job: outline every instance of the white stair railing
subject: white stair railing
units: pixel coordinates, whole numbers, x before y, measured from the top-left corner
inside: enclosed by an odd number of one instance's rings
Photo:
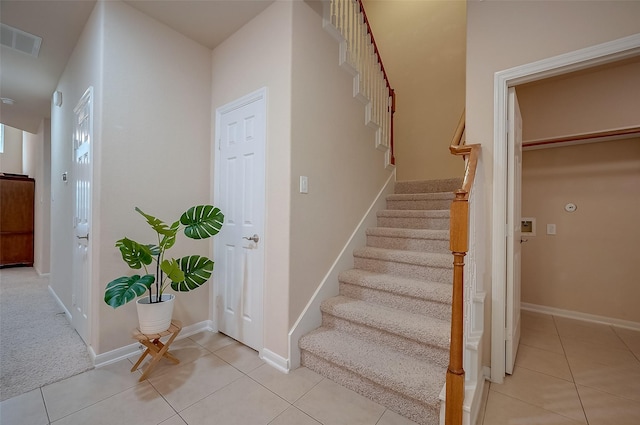
[[[340,41],[340,64],[354,76],[353,95],[365,104],[365,124],[376,131],[375,145],[378,150],[386,151],[386,164],[395,164],[395,159],[393,153],[393,114],[395,110],[395,94],[391,86],[383,64],[361,0],[326,0],[325,5],[324,27]]]

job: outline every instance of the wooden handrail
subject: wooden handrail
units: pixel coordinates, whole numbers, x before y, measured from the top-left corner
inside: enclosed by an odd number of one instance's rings
[[[395,90],[391,88],[391,105],[390,128],[390,161],[391,165],[395,165],[394,142],[394,115],[396,111],[396,99]]]
[[[384,77],[390,98],[391,98],[390,123],[389,147],[390,151],[390,163],[395,166],[394,143],[394,116],[396,109],[396,96],[395,91],[392,87],[381,57],[370,23],[365,10],[363,0],[357,0],[359,5],[360,12],[362,13],[367,32],[370,36],[374,51]]]
[[[463,364],[464,319],[464,258],[468,250],[469,220],[469,196],[475,177],[480,148],[479,144],[469,145],[460,144],[465,127],[465,115],[463,111],[450,148],[451,154],[464,156],[466,165],[462,188],[457,190],[450,211],[450,246],[454,259],[452,302],[452,308],[450,358],[446,376],[446,398],[445,425],[462,425],[462,408],[464,399],[465,375]]]
[[[463,135],[465,130],[465,126],[466,114],[464,109],[458,124],[451,144],[450,150],[452,150],[452,154],[457,154],[453,151],[459,148],[461,145]]]
[[[391,87],[389,79],[383,64],[381,56],[379,52],[378,47],[376,42],[364,7],[363,0],[358,0],[360,11],[363,15],[364,21],[366,25],[368,34],[370,35],[372,44],[374,49],[374,52],[381,67],[382,72],[384,76],[387,86],[389,89],[389,95],[393,97],[393,90]]]

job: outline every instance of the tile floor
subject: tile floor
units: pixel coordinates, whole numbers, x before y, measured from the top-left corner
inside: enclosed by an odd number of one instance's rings
[[[524,311],[521,317],[521,339],[513,375],[506,377],[503,384],[490,384],[476,425],[576,425],[580,424],[597,425],[640,425],[640,332],[615,327]]]
[[[414,423],[389,410],[331,382],[304,367],[283,375],[260,360],[256,352],[220,334],[203,332],[173,343],[172,352],[182,360],[178,366],[164,361],[156,367],[148,380],[138,383],[140,372],[130,373],[135,357],[78,375],[5,401],[0,404],[0,424],[5,425],[104,425],[111,424],[144,425],[148,424],[177,425],[219,424],[230,425],[268,424],[273,425],[409,425]],[[627,330],[528,312],[522,312],[522,336],[514,374],[499,385],[493,384],[487,386],[477,425],[544,425],[615,425],[640,424],[640,333]]]
[[[322,424],[367,425],[414,425],[414,423],[382,406],[336,384],[305,368],[300,368],[288,374],[281,373],[261,360],[256,352],[221,334],[203,332],[172,343],[171,352],[182,361],[178,366],[163,359],[153,370],[148,380],[138,383],[141,371],[129,372],[137,356],[54,383],[0,403],[0,425],[108,425],[186,425],[211,424],[234,425],[268,424],[273,425],[318,425]]]

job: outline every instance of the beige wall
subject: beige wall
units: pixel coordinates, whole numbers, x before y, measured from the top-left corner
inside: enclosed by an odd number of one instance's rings
[[[528,242],[522,246],[522,301],[524,302],[640,323],[640,288],[636,266],[639,258],[637,246],[640,235],[638,220],[640,208],[640,138],[523,152],[522,216],[537,218],[537,235],[528,237]],[[556,224],[557,235],[546,235],[546,223]],[[564,211],[564,205],[569,202],[576,204],[577,210],[571,213]]]
[[[585,71],[539,81],[517,87],[518,98],[523,118],[526,124],[523,128],[523,140],[526,141],[573,134],[640,126],[640,61],[640,56],[632,61],[624,61]]]
[[[371,204],[392,172],[384,167],[385,153],[375,148],[375,133],[364,125],[364,105],[353,97],[353,77],[339,66],[339,44],[322,26],[321,17],[305,3],[293,1],[293,44],[291,134],[291,181],[288,187],[291,192],[291,224],[290,297],[289,326],[293,326]],[[309,194],[299,194],[299,179],[301,175],[309,177]]]
[[[613,40],[640,32],[640,2],[611,1],[589,2],[543,2],[531,1],[513,2],[471,1],[467,4],[467,59],[466,90],[467,140],[482,144],[482,155],[483,179],[477,180],[477,184],[482,186],[484,208],[476,212],[477,223],[487,229],[487,236],[491,234],[493,197],[492,193],[493,175],[493,140],[494,76],[495,72]],[[487,291],[486,315],[484,364],[489,365],[491,309],[490,283],[492,274],[491,240],[490,235],[477,251],[477,261],[483,263],[486,270],[483,274],[481,283]]]
[[[134,212],[135,205],[166,221],[174,221],[191,205],[210,202],[210,84],[211,72],[210,51],[121,2],[98,2],[58,86],[65,100],[61,108],[52,108],[52,177],[71,169],[71,126],[74,107],[88,86],[94,86],[93,190],[91,248],[93,263],[91,286],[92,315],[94,332],[91,338],[92,349],[99,354],[130,344],[130,329],[137,319],[133,302],[114,311],[102,301],[106,282],[129,272],[113,243],[122,236],[151,241],[153,234],[146,226],[144,219]],[[68,309],[71,297],[72,201],[71,187],[55,177],[52,182],[53,203],[52,216],[52,244],[57,247],[52,254],[51,284]],[[188,294],[180,294],[175,305],[175,316],[187,325],[209,319],[210,286]],[[211,243],[180,238],[171,253],[177,257],[193,253],[209,256]]]
[[[352,77],[338,66],[338,43],[323,29],[320,17],[306,2],[276,2],[213,51],[213,110],[263,86],[268,87],[267,156],[267,201],[265,247],[266,252],[264,306],[265,347],[286,359],[288,355],[288,332],[319,285],[351,233],[390,173],[384,166],[384,154],[374,148],[374,133],[363,124],[364,106],[352,97]],[[298,182],[301,175],[309,176],[309,194],[299,194]],[[339,213],[331,212],[338,205]]]
[[[71,171],[73,109],[89,86],[94,86],[94,153],[99,152],[101,140],[102,96],[101,92],[102,84],[101,68],[103,51],[102,46],[103,4],[98,2],[92,13],[56,87],[63,95],[63,104],[59,107],[52,107],[51,112],[51,257],[50,286],[63,304],[71,312],[72,300],[72,250],[74,237],[72,225],[73,209],[73,193],[71,183],[62,181],[62,174]],[[98,318],[96,307],[102,296],[100,285],[92,282],[92,294],[94,326]],[[89,344],[96,350],[98,338],[97,327]],[[99,188],[99,184],[94,184],[94,206],[96,203],[96,192]],[[94,247],[97,240],[92,232],[90,244]],[[94,174],[100,163],[97,159],[94,163]]]
[[[50,232],[51,182],[51,136],[50,119],[43,119],[36,134],[23,132],[24,158],[24,172],[35,179],[34,229],[34,268],[40,274],[48,274],[50,270]]]
[[[276,2],[215,49],[212,55],[212,84],[211,99],[214,115],[217,108],[263,87],[267,87],[266,208],[266,225],[263,239],[265,246],[264,318],[264,347],[286,359],[288,351],[288,320],[290,233],[291,171],[291,60],[292,26],[292,2]]]
[[[3,153],[0,153],[0,172],[18,174],[23,174],[23,145],[22,141],[23,137],[21,130],[4,125],[4,149]]]
[[[409,180],[456,177],[463,174],[462,161],[450,154],[448,148],[465,105],[466,1],[412,1],[367,0],[365,6],[386,70],[397,96],[395,120],[395,151],[398,180]]]
[[[210,50],[200,45],[121,2],[105,2],[104,34],[102,142],[100,147],[99,194],[99,218],[93,222],[99,232],[96,252],[99,266],[96,282],[97,295],[101,298],[105,284],[116,277],[131,273],[113,243],[124,236],[152,243],[155,234],[134,210],[136,206],[168,223],[175,221],[191,206],[211,202],[210,160],[211,74]],[[135,304],[130,304],[115,310],[100,301],[100,353],[130,343],[129,329],[136,320]],[[195,291],[177,295],[173,316],[186,326],[209,319],[210,283]],[[171,256],[177,258],[193,254],[210,256],[212,240],[194,241],[179,234],[176,244],[171,250]]]

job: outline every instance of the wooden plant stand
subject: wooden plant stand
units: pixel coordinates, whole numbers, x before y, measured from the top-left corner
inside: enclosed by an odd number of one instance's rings
[[[155,334],[144,334],[138,329],[133,330],[133,338],[137,340],[142,344],[147,347],[146,349],[132,368],[131,372],[135,371],[147,355],[151,355],[153,358],[143,371],[142,375],[139,379],[139,382],[145,380],[150,372],[160,360],[164,357],[176,364],[181,362],[167,350],[182,329],[182,325],[180,321],[176,320],[172,320],[170,327],[165,331]],[[171,335],[166,343],[161,343],[160,338]]]

